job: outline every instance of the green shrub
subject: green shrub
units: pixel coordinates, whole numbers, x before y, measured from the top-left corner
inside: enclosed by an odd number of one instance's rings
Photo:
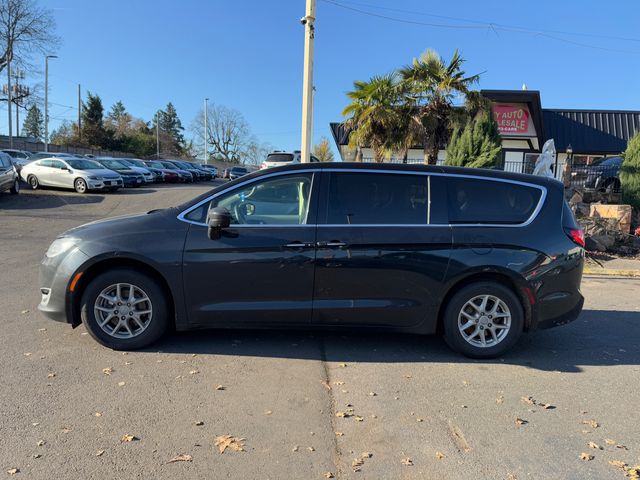
[[[631,205],[640,209],[640,131],[629,141],[627,149],[624,154],[624,159],[620,173],[620,180],[622,192],[622,197],[623,203]]]
[[[499,163],[501,156],[501,139],[497,124],[489,110],[480,114],[466,124],[464,128],[456,127],[451,136],[447,149],[445,164],[453,166],[463,166],[477,168],[490,168],[495,166]]]

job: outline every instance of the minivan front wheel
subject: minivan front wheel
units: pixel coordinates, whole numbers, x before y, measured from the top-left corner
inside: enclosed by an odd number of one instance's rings
[[[99,275],[88,284],[81,298],[81,317],[88,331],[94,339],[103,345],[116,350],[125,350],[142,348],[155,342],[166,332],[169,322],[169,309],[162,289],[154,279],[127,268],[118,268]]]
[[[444,323],[445,340],[451,348],[467,356],[474,358],[492,358],[501,355],[512,347],[517,341],[523,329],[524,321],[523,309],[519,300],[512,290],[497,282],[483,281],[466,286],[453,296],[447,305],[443,319]]]

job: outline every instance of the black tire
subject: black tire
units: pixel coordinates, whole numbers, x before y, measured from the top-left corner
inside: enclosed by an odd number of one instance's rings
[[[81,318],[90,335],[99,343],[114,350],[133,350],[143,348],[152,344],[161,338],[168,328],[170,321],[170,311],[165,292],[153,278],[129,268],[116,268],[105,272],[92,279],[83,292],[81,300]],[[117,338],[101,328],[96,317],[94,309],[97,300],[102,291],[117,283],[124,283],[134,285],[145,293],[149,300],[152,313],[149,318],[149,322],[145,329],[135,336],[128,338]],[[149,308],[145,302],[141,308]]]
[[[39,189],[39,182],[36,176],[34,175],[29,175],[27,179],[27,181],[33,190],[36,190],[38,187]]]
[[[524,325],[524,315],[522,305],[516,294],[510,289],[499,283],[490,281],[483,281],[471,284],[463,288],[450,299],[446,307],[443,319],[444,337],[447,344],[454,350],[468,357],[482,359],[499,357],[513,347],[522,333]],[[460,331],[457,318],[462,315],[461,311],[467,302],[481,295],[490,295],[499,299],[508,307],[510,314],[510,327],[494,346],[476,346],[465,339]],[[487,335],[488,328],[485,332],[483,327],[482,335]],[[487,316],[484,321],[490,321]],[[469,328],[475,329],[475,326]]]
[[[20,186],[19,181],[18,179],[15,179],[13,185],[10,189],[10,193],[16,195],[14,194],[18,194],[20,190]]]
[[[85,180],[81,178],[76,178],[74,181],[74,188],[77,193],[83,194],[88,192],[88,188],[87,184]]]

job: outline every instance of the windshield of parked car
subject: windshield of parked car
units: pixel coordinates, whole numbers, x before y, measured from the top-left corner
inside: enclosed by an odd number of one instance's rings
[[[272,153],[267,156],[266,161],[267,162],[291,162],[293,159],[293,154],[287,153]]]
[[[141,162],[145,167],[149,167],[161,169],[164,169],[165,167],[162,163],[158,162]]]
[[[162,163],[165,167],[170,169],[175,170],[180,169],[177,166],[170,162],[162,162]]]
[[[65,159],[66,163],[72,168],[82,170],[86,170],[103,169],[104,167],[98,163],[90,160],[85,160],[77,159],[79,160],[71,159]]]
[[[109,168],[121,169],[125,169],[129,166],[118,160],[102,160],[101,163]]]
[[[136,166],[137,167],[144,168],[148,167],[142,161],[133,159],[128,159],[125,161],[129,164]]]
[[[231,170],[231,172],[235,174],[236,173],[240,173],[244,174],[247,173],[247,169],[243,167],[233,167]]]

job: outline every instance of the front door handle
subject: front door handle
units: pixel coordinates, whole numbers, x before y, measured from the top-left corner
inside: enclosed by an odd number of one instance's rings
[[[323,242],[318,242],[317,245],[318,247],[337,248],[344,247],[348,245],[344,242],[343,242],[336,240],[331,240],[333,241]]]
[[[305,248],[310,248],[316,246],[312,243],[309,243],[297,241],[295,241],[284,245],[284,247],[289,248],[300,248],[298,249]]]

